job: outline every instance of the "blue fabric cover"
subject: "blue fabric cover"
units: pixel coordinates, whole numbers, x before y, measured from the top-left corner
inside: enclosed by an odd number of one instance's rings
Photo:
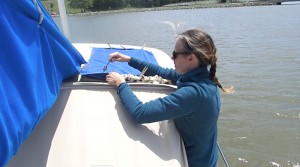
[[[40,16],[36,7],[31,0],[0,0],[0,25],[1,29],[0,34],[0,120],[0,166],[4,166],[17,152],[23,141],[31,134],[34,129],[54,103],[57,98],[60,88],[63,79],[75,74],[80,70],[80,65],[85,62],[79,53],[64,36],[59,30],[39,1],[37,2],[42,9],[44,18],[40,26],[38,23]]]
[[[106,70],[104,71],[103,72],[103,68],[106,64],[107,66],[109,54],[113,53],[114,52],[119,52],[128,55],[132,57],[138,58],[142,60],[156,64],[157,64],[157,62],[152,52],[147,51],[143,49],[128,49],[108,48],[93,48],[90,59],[86,65],[79,74],[95,78],[104,79],[108,73],[113,71],[121,74],[125,74],[140,75],[141,72],[135,69],[128,65],[128,63],[121,62],[117,62],[109,63]]]

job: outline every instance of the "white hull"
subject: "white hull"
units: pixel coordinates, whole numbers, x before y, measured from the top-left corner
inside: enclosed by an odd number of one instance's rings
[[[8,165],[8,167],[115,167],[182,167],[187,166],[187,163],[184,148],[181,139],[174,125],[173,121],[164,121],[155,123],[140,125],[135,123],[129,118],[120,101],[115,88],[106,83],[96,82],[66,82],[62,85],[58,100],[38,126],[33,133],[22,145],[17,154]],[[134,93],[144,102],[160,97],[165,96],[176,88],[169,85],[143,84],[131,84]],[[89,44],[75,45],[85,58],[88,59],[88,49],[93,45]],[[157,62],[164,62],[167,67],[171,59],[163,55],[162,52]],[[154,51],[160,53],[158,49]],[[165,59],[169,61],[160,61]]]

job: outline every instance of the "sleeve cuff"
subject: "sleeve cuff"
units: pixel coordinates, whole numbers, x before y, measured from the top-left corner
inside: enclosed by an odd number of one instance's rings
[[[126,82],[122,82],[124,83],[121,83],[118,87],[117,93],[120,94],[120,93],[128,84]]]

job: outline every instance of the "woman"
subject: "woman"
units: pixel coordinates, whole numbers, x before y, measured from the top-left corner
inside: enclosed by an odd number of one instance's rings
[[[109,84],[117,86],[119,96],[127,111],[133,119],[138,123],[147,123],[171,119],[173,119],[177,129],[184,143],[186,151],[189,167],[216,167],[218,163],[217,132],[217,122],[220,110],[220,99],[219,92],[217,87],[221,88],[224,92],[231,92],[233,89],[226,89],[222,87],[216,76],[216,49],[212,38],[206,33],[197,29],[192,29],[179,34],[175,46],[172,59],[175,65],[175,69],[166,69],[154,64],[136,59],[120,53],[112,53],[109,58],[110,61],[128,62],[129,65],[139,70],[148,67],[146,74],[147,76],[157,75],[170,80],[177,85],[177,90],[165,97],[156,99],[143,104],[133,93],[130,87],[122,76],[116,72],[112,72],[107,75],[106,80]]]

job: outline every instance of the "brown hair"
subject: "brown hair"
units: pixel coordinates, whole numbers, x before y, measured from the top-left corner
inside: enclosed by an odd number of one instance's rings
[[[190,53],[194,53],[197,57],[198,58],[200,67],[206,66],[210,65],[210,78],[219,88],[223,90],[223,92],[229,93],[233,92],[233,87],[227,88],[223,88],[221,84],[216,76],[216,70],[217,66],[216,61],[217,63],[217,58],[216,54],[217,50],[213,41],[213,40],[209,34],[198,29],[193,29],[185,31],[179,34],[178,38],[182,39],[184,44],[184,48],[186,52]]]

